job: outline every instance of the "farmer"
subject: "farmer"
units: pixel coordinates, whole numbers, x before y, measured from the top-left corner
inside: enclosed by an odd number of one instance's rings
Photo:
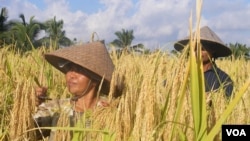
[[[221,40],[208,26],[205,26],[200,29],[200,39],[202,48],[201,52],[203,64],[203,68],[205,81],[205,90],[206,92],[210,92],[216,90],[217,90],[222,86],[225,91],[225,95],[229,98],[232,94],[233,88],[233,83],[229,75],[219,68],[217,66],[214,61],[219,57],[224,57],[228,56],[232,54],[232,52]],[[186,38],[178,41],[174,44],[174,48],[179,51],[180,51],[188,44],[189,38],[189,37]]]
[[[75,125],[80,118],[83,113],[90,110],[94,110],[97,106],[104,107],[109,105],[107,98],[101,96],[101,94],[107,95],[109,94],[110,84],[114,67],[113,63],[109,55],[103,42],[99,41],[95,41],[90,43],[59,49],[53,52],[45,54],[45,59],[53,66],[60,71],[65,74],[66,84],[68,90],[72,95],[72,97],[68,99],[51,100],[47,102],[45,102],[47,95],[47,87],[39,87],[35,89],[37,100],[38,111],[35,113],[34,117],[38,125],[36,126],[41,126],[45,127],[56,126],[58,120],[58,116],[59,111],[63,111],[67,113],[70,118],[70,124],[71,126]],[[49,130],[43,130],[42,138],[50,135],[49,139],[53,140],[54,133]],[[89,127],[91,123],[89,121],[85,121],[85,127]]]

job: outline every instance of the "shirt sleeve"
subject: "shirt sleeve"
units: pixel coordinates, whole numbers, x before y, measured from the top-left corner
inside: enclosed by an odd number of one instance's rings
[[[233,87],[233,82],[229,76],[228,75],[225,81],[224,86],[225,92],[227,97],[230,97],[232,95]]]
[[[71,108],[69,107],[70,103],[68,99],[63,99],[65,100],[54,100],[44,103],[43,103],[38,106],[36,111],[32,118],[34,118],[36,127],[51,127],[56,125],[58,118],[59,109],[60,110],[64,109],[63,110]],[[37,130],[38,139],[42,139],[42,135],[44,137],[50,136],[50,130],[46,129],[41,129],[43,130]],[[66,108],[67,107],[69,108]]]

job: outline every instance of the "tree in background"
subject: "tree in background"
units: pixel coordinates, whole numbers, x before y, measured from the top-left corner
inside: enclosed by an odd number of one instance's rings
[[[21,18],[22,22],[16,22],[12,21],[12,24],[11,29],[9,34],[10,34],[12,41],[12,43],[15,43],[17,48],[21,51],[26,51],[31,50],[38,41],[37,42],[37,37],[39,33],[41,30],[42,23],[38,22],[39,21],[34,20],[34,16],[31,17],[28,24],[27,21],[26,23],[25,16],[22,14],[20,14],[19,17]]]
[[[2,7],[0,15],[0,47],[4,44],[12,44],[15,49],[24,52],[30,50],[34,47],[35,48],[42,46],[42,45],[51,46],[56,49],[59,47],[64,46],[69,46],[73,44],[74,42],[70,40],[70,39],[66,37],[66,32],[63,28],[63,20],[56,21],[56,17],[45,22],[39,22],[35,20],[33,15],[30,19],[28,23],[26,20],[24,14],[20,14],[19,17],[22,20],[13,20],[7,21],[8,17],[7,9]],[[41,35],[41,31],[45,31],[45,36]],[[41,36],[40,40],[38,37],[40,34]],[[76,43],[76,38],[75,41]]]
[[[132,42],[135,38],[133,34],[133,30],[127,30],[123,29],[120,31],[116,31],[115,34],[117,38],[118,39],[113,40],[110,44],[115,46],[115,47],[119,49],[116,50],[118,54],[121,54],[122,52],[129,53],[132,51],[139,52],[148,52],[148,50],[145,50],[144,45],[140,43],[141,44],[133,45],[131,47]]]
[[[232,51],[232,55],[236,58],[244,57],[249,59],[250,57],[250,48],[246,46],[246,44],[235,43],[235,44],[230,43],[229,46]]]
[[[4,7],[5,8],[1,8],[0,19],[0,46],[5,43],[8,42],[8,37],[7,32],[9,29],[9,24],[7,22],[8,16],[8,12],[6,8]]]
[[[122,31],[116,31],[115,34],[117,38],[117,39],[114,40],[110,43],[113,45],[121,50],[121,51],[128,52],[130,51],[130,47],[132,42],[134,39],[133,30],[128,30],[122,29]]]
[[[0,32],[4,32],[8,30],[8,25],[6,23],[8,18],[7,9],[6,8],[2,8],[1,10],[0,17]]]
[[[40,40],[45,43],[47,45],[51,43],[52,43],[52,46],[56,49],[60,47],[58,46],[69,46],[74,43],[68,38],[67,38],[65,34],[66,32],[67,31],[63,30],[63,20],[56,21],[56,17],[55,17],[52,19],[48,20],[44,23],[45,27],[45,33],[46,33],[45,37]]]

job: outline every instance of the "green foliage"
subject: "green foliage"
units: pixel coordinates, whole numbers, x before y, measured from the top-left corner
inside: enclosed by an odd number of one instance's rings
[[[223,124],[233,111],[237,105],[238,103],[239,105],[240,101],[245,93],[246,93],[248,88],[249,88],[250,84],[250,77],[246,82],[241,88],[235,95],[234,99],[232,99],[230,103],[225,110],[221,115],[219,119],[218,119],[216,123],[208,135],[206,139],[205,137],[205,141],[209,141],[214,138],[219,131],[220,131],[221,127],[222,123]]]
[[[250,58],[250,47],[247,47],[246,44],[235,43],[235,44],[230,43],[229,46],[232,51],[232,55],[236,58],[244,57],[249,58]]]
[[[14,42],[16,42],[16,47],[20,50],[24,52],[32,49],[33,44],[36,44],[36,37],[37,37],[40,30],[40,23],[34,20],[34,16],[30,18],[29,24],[26,23],[23,15],[21,15],[19,16],[23,19],[23,23],[15,23],[11,30],[11,32],[14,38]]]
[[[117,38],[118,39],[113,40],[110,44],[112,46],[116,47],[116,51],[115,49],[117,56],[118,54],[118,58],[122,53],[130,53],[134,52],[148,54],[150,53],[150,51],[149,49],[145,49],[144,45],[140,43],[135,45],[132,45],[132,42],[134,39],[135,38],[133,34],[133,30],[127,30],[123,29],[120,31],[116,31],[115,34]]]
[[[63,46],[69,46],[73,43],[72,42],[69,38],[68,39],[65,35],[66,32],[63,29],[63,20],[56,21],[56,17],[53,17],[55,18],[49,20],[44,23],[46,36],[39,40],[42,42],[46,45],[49,45],[51,43],[50,40],[52,40],[52,47],[53,45],[54,49],[58,49],[60,45]]]
[[[73,42],[67,37],[66,36],[66,31],[63,30],[63,20],[56,21],[56,17],[53,18],[44,22],[39,22],[35,20],[33,15],[27,23],[25,17],[23,14],[18,15],[21,20],[22,21],[15,20],[11,20],[7,22],[8,15],[7,14],[7,10],[6,8],[2,8],[0,18],[0,47],[5,44],[10,45],[8,44],[13,44],[15,48],[16,51],[25,52],[41,46],[43,45],[47,46],[51,46],[55,49],[59,48],[61,46],[69,46],[73,44]],[[44,30],[46,34],[45,36],[38,39],[38,35],[39,35],[43,29]]]
[[[7,9],[5,7],[1,9],[0,18],[0,32],[3,32],[7,31],[8,27],[8,25],[6,23],[8,17],[7,13]]]
[[[133,30],[127,30],[123,29],[120,31],[116,31],[115,34],[117,36],[117,40],[116,38],[113,42],[110,43],[112,44],[119,48],[123,48],[124,50],[128,50],[131,45],[131,44],[134,39]]]

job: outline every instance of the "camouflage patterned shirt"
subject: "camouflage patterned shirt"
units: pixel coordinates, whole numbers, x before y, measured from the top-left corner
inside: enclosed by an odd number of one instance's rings
[[[38,126],[41,127],[53,127],[57,126],[57,122],[59,118],[58,113],[66,113],[67,115],[70,119],[70,125],[73,127],[76,121],[72,121],[72,119],[77,119],[74,117],[81,117],[75,115],[82,115],[82,113],[76,112],[74,112],[73,107],[73,105],[69,97],[68,99],[58,99],[49,101],[41,104],[37,107],[37,111],[36,112],[33,116],[36,121]],[[100,97],[98,101],[96,106],[99,107],[106,107],[108,104],[107,98],[105,97]],[[46,137],[50,135],[49,140],[53,140],[53,131],[44,130],[42,136]],[[90,127],[91,121],[86,121],[85,123],[85,127]]]

